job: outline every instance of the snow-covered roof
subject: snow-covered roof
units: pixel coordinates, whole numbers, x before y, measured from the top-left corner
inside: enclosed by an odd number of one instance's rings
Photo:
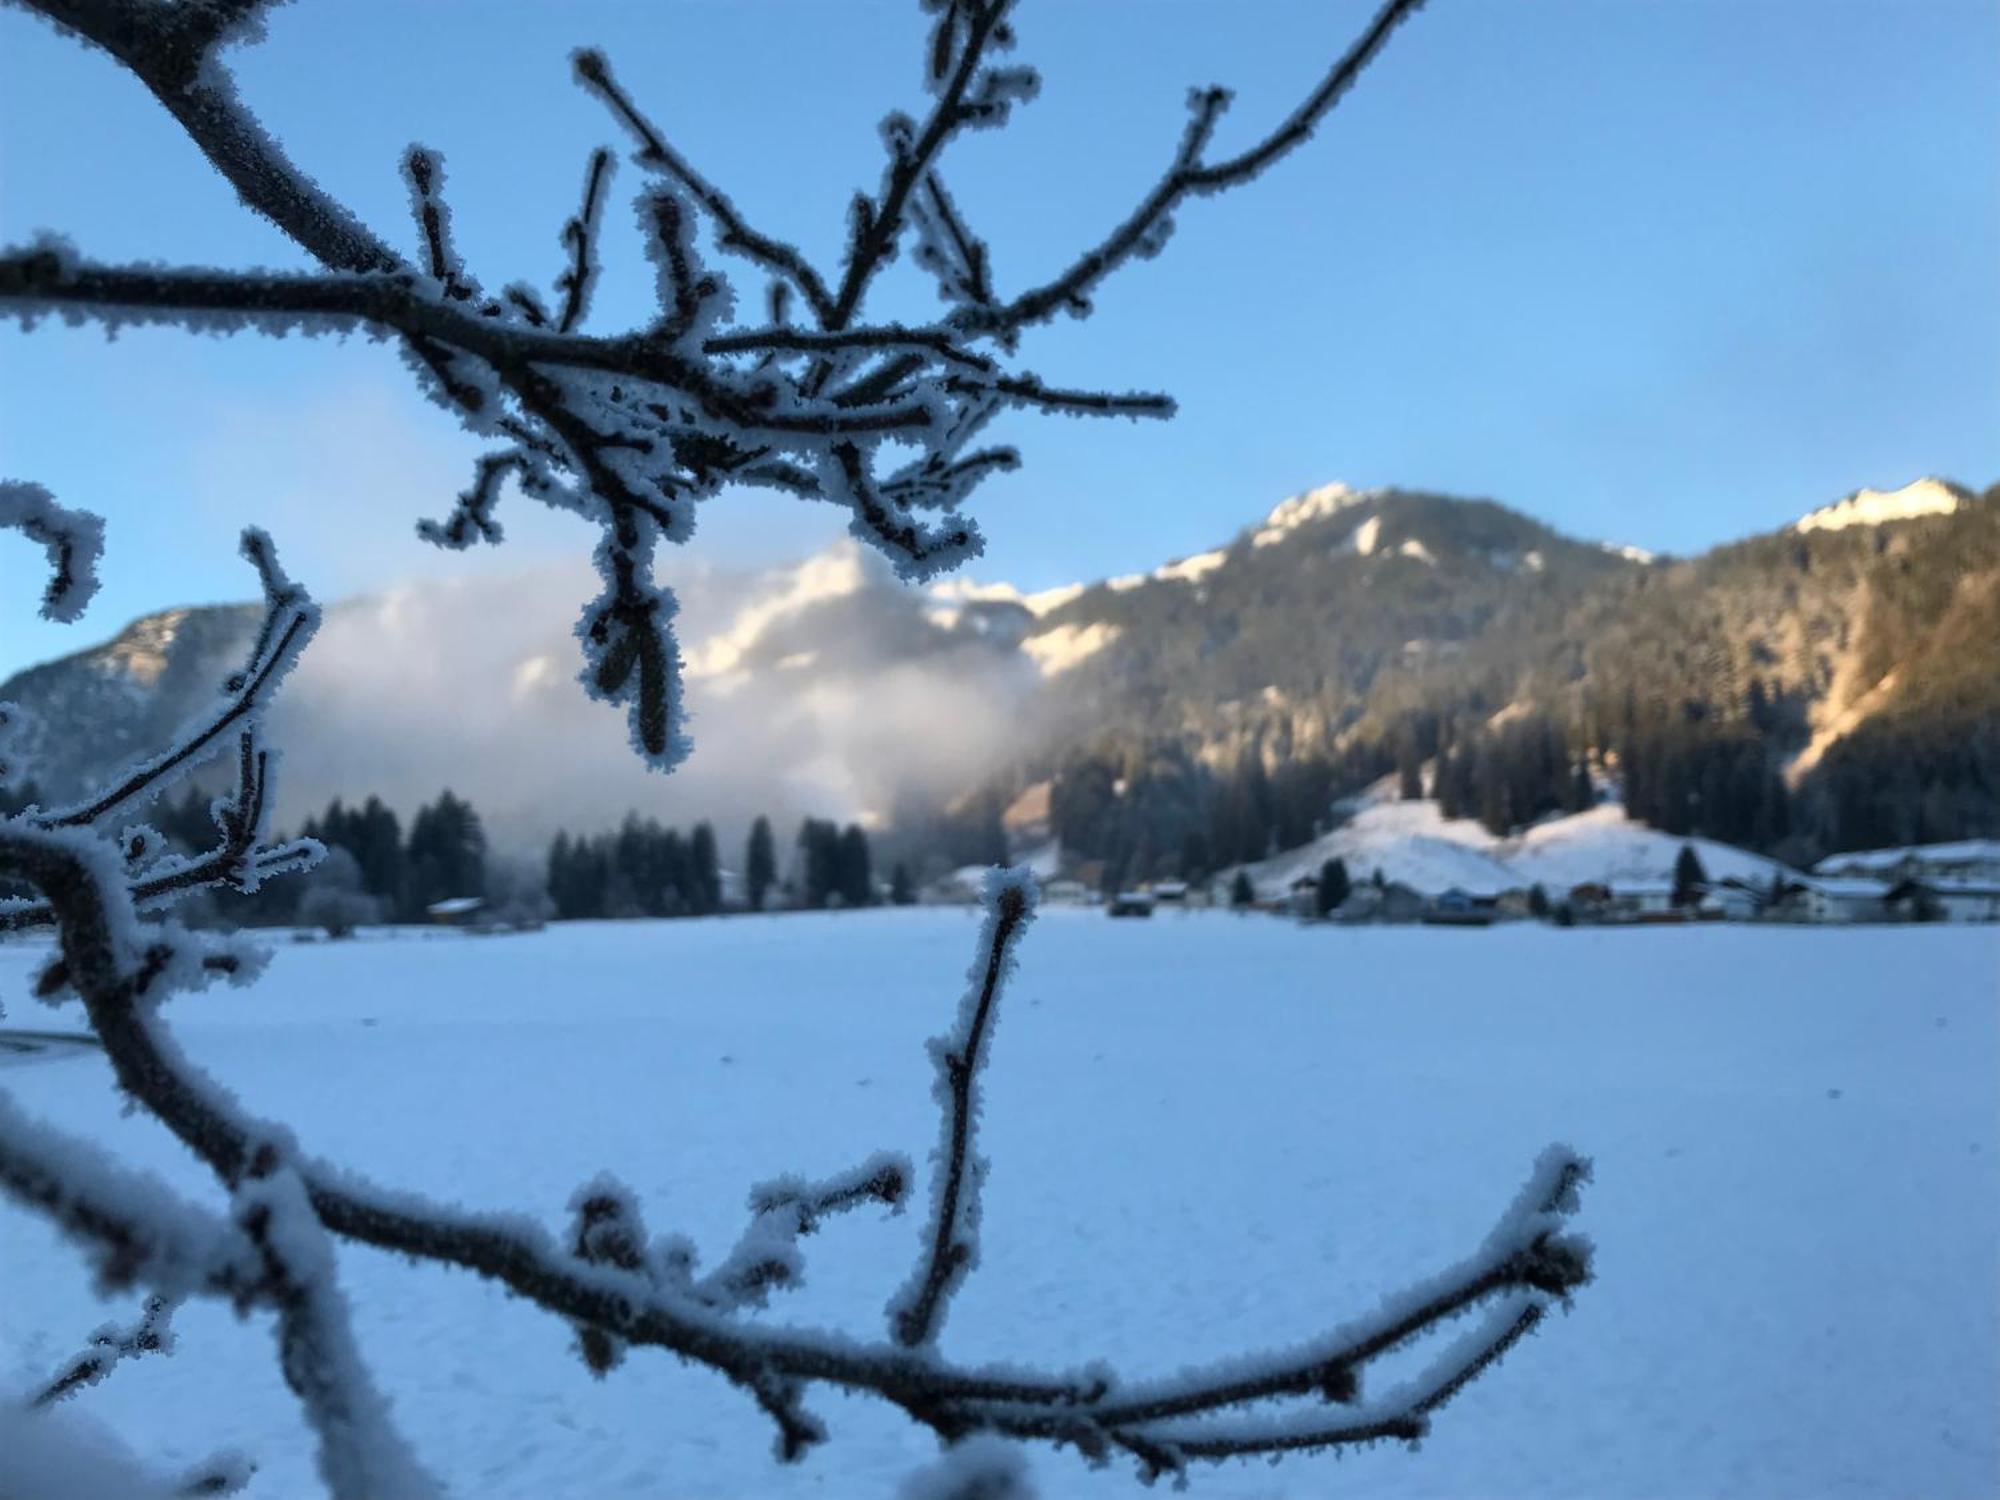
[[[468,914],[479,909],[485,905],[484,898],[475,896],[463,896],[444,899],[428,905],[425,909],[428,915],[438,917]]]
[[[1890,887],[1881,881],[1860,877],[1815,877],[1800,882],[1807,888],[1825,896],[1861,898],[1883,898]]]
[[[1889,870],[1907,862],[1940,866],[1992,863],[2000,866],[2000,839],[1975,839],[1950,842],[1838,853],[1826,857],[1813,866],[1815,873],[1834,874],[1864,870]]]
[[[1950,878],[1920,878],[1912,883],[1936,895],[2000,898],[2000,882],[1967,880]]]

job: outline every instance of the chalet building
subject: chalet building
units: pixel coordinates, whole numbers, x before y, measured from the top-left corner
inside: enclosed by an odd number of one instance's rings
[[[1702,899],[1697,909],[1699,917],[1709,920],[1746,921],[1755,919],[1765,912],[1766,894],[1739,883],[1725,882],[1711,888]]]
[[[1687,915],[1674,906],[1675,887],[1669,882],[1629,882],[1612,884],[1609,888],[1603,911],[1605,920],[1628,922],[1684,920]]]
[[[1890,888],[1879,880],[1854,877],[1825,877],[1813,876],[1790,882],[1782,895],[1771,907],[1768,914],[1780,920],[1822,924],[1879,921],[1887,920],[1893,915],[1886,900]]]
[[[1288,906],[1293,915],[1305,918],[1317,917],[1318,881],[1316,875],[1302,874],[1292,881],[1288,888]]]
[[[1497,915],[1497,898],[1489,895],[1477,895],[1459,888],[1453,888],[1435,897],[1421,919],[1431,925],[1476,926],[1491,925]]]
[[[1967,882],[1979,886],[2000,885],[2000,839],[1981,839],[1867,851],[1851,851],[1828,856],[1815,865],[1812,873],[1819,877],[1867,877],[1891,886],[1907,880]]]
[[[1904,879],[1889,889],[1883,899],[1889,915],[1896,920],[1917,921],[1979,922],[2000,922],[2000,883],[1942,879]]]

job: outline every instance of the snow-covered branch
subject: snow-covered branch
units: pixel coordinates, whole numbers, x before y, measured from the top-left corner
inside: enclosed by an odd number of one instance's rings
[[[94,514],[57,505],[47,490],[38,484],[0,480],[0,530],[15,530],[45,548],[51,572],[39,612],[48,620],[68,624],[80,617],[98,587],[96,568],[103,549],[103,522]]]
[[[937,1076],[934,1093],[943,1117],[942,1137],[933,1157],[937,1170],[930,1221],[926,1229],[923,1259],[908,1286],[890,1303],[890,1325],[897,1342],[914,1348],[932,1343],[947,1300],[977,1264],[978,1198],[989,1163],[973,1149],[973,1136],[980,1106],[978,1079],[1002,987],[1013,971],[1017,946],[1032,918],[1037,886],[1026,868],[991,871],[985,893],[988,915],[978,943],[968,988],[952,1031],[929,1045]]]

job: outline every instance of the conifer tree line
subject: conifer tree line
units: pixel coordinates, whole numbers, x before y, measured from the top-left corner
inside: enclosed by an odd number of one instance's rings
[[[1506,718],[1413,712],[1388,733],[1352,742],[1337,753],[1276,758],[1251,745],[1220,769],[1180,746],[1096,746],[1056,764],[1050,784],[1050,827],[1067,853],[1104,862],[1106,887],[1164,878],[1196,880],[1303,845],[1339,823],[1347,800],[1390,775],[1398,799],[1435,798],[1445,818],[1470,818],[1502,837],[1550,815],[1583,812],[1598,804],[1600,779],[1614,783],[1631,817],[1673,834],[1695,834],[1808,864],[1827,848],[1824,798],[1795,798],[1782,777],[1782,714],[1757,683],[1732,717],[1696,704],[1639,707],[1628,695],[1612,713],[1590,703],[1578,717],[1528,711]]]
[[[740,887],[727,893],[718,835],[705,819],[684,832],[631,812],[615,830],[597,834],[556,833],[542,862],[523,881],[494,874],[484,823],[469,802],[448,789],[418,809],[407,826],[378,795],[352,806],[339,797],[300,825],[298,834],[326,844],[330,855],[308,881],[273,882],[251,895],[223,893],[190,915],[228,925],[272,925],[302,922],[345,931],[363,924],[425,922],[432,904],[453,898],[478,897],[528,915],[548,914],[562,920],[712,915],[737,906],[760,912],[776,903],[818,910],[916,902],[915,885],[906,862],[896,861],[884,882],[878,880],[871,840],[862,826],[807,817],[798,830],[789,881],[769,818],[755,818],[744,847]],[[209,793],[194,789],[153,809],[151,824],[182,852],[202,849],[214,836]],[[36,799],[33,786],[9,787],[7,800],[24,806]]]
[[[346,897],[347,926],[362,922],[421,922],[432,904],[452,898],[489,896],[488,839],[479,815],[467,800],[446,789],[434,801],[420,806],[405,829],[395,811],[374,795],[354,807],[335,797],[321,813],[306,818],[297,831],[326,845],[330,856],[307,881],[271,882],[250,895],[218,895],[208,915],[222,921],[258,925],[317,919],[305,909],[318,897],[323,908],[327,892]],[[165,799],[151,811],[150,822],[173,846],[190,853],[207,847],[215,837],[210,794],[196,787],[177,799]]]
[[[546,865],[547,892],[558,919],[689,916],[711,914],[723,908],[723,886],[716,839],[710,823],[700,821],[686,834],[632,812],[613,833],[575,837],[559,831],[549,849]]]
[[[862,826],[808,817],[795,837],[791,879],[786,881],[770,819],[760,816],[752,824],[745,842],[740,890],[726,891],[716,836],[709,822],[699,822],[685,834],[633,813],[614,832],[591,836],[558,832],[547,855],[547,891],[555,916],[561,920],[710,915],[737,906],[762,912],[781,900],[788,906],[816,909],[867,907],[881,901],[870,840]],[[903,905],[916,900],[906,867],[897,864],[887,898]]]

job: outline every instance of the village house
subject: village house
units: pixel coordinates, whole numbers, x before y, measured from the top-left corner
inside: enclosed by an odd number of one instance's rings
[[[1685,920],[1687,915],[1674,906],[1675,887],[1669,882],[1619,882],[1610,886],[1602,909],[1604,920],[1620,922],[1651,922]]]
[[[1904,879],[1888,890],[1883,900],[1890,916],[1898,920],[1915,921],[1981,922],[2000,921],[2000,883],[1942,879]]]
[[[1042,898],[1048,903],[1062,905],[1089,905],[1095,900],[1093,891],[1081,881],[1073,878],[1061,877],[1044,882],[1041,887]]]
[[[1479,895],[1454,887],[1437,896],[1423,914],[1422,921],[1434,925],[1475,926],[1491,925],[1497,913],[1497,899],[1489,895]]]
[[[1828,856],[1814,866],[1813,875],[1821,877],[1871,877],[1889,886],[1907,880],[1971,882],[1976,885],[2000,885],[2000,839],[1981,839],[1865,851],[1849,851]]]
[[[1789,882],[1782,896],[1772,904],[1768,914],[1781,920],[1821,924],[1887,920],[1892,914],[1886,900],[1890,888],[1878,880],[1853,877],[1821,877],[1813,876]]]

